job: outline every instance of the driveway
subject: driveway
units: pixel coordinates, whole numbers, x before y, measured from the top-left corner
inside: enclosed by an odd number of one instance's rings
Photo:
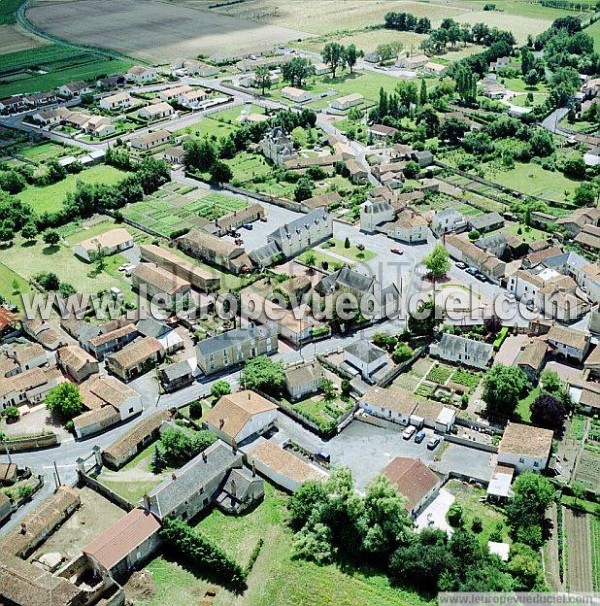
[[[453,530],[446,520],[446,516],[448,511],[456,498],[447,490],[442,488],[437,496],[420,514],[415,521],[415,526],[416,530],[420,531],[427,528],[436,528],[445,531],[451,536]]]

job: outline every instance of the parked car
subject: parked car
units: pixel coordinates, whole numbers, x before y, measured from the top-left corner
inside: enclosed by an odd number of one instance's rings
[[[464,270],[468,268],[467,264],[461,261],[457,261],[455,265],[456,265],[456,267],[462,270]]]
[[[411,425],[409,425],[404,431],[402,435],[402,436],[404,440],[408,440],[412,438],[412,437],[416,431],[416,427]]]
[[[470,275],[475,276],[478,272],[479,271],[475,268],[471,267],[467,267],[465,271]]]
[[[403,255],[404,253],[405,252],[397,248],[391,248],[390,251],[391,252],[398,255]]]
[[[427,449],[432,450],[433,450],[440,444],[441,440],[441,438],[437,436],[432,436],[434,437],[431,437],[427,444]]]
[[[314,455],[316,461],[318,462],[325,463],[329,464],[331,462],[331,458],[329,453],[319,450],[321,451],[317,451]]]
[[[424,431],[422,430],[421,430],[416,433],[414,441],[416,442],[414,443],[420,444],[425,439],[426,435]]]
[[[475,272],[477,273],[473,274],[476,279],[482,282],[486,282],[487,281],[487,277],[483,274],[480,272]]]
[[[248,230],[253,230],[253,225],[251,224],[244,224],[243,227]]]

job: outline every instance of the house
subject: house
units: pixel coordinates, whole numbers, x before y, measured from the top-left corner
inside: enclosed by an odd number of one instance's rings
[[[151,369],[164,357],[165,353],[162,345],[155,337],[144,337],[142,339],[132,342],[121,350],[107,357],[107,369],[125,381],[128,381],[148,372]]]
[[[28,473],[26,470],[20,470],[15,463],[6,462],[8,463],[0,463],[0,485],[6,486],[14,484],[20,477],[27,477]],[[1,519],[1,513],[0,516]]]
[[[157,339],[162,346],[166,355],[170,355],[185,347],[184,339],[170,326],[151,317],[146,317],[137,322],[136,328],[142,337],[153,337]]]
[[[499,283],[504,276],[506,271],[506,264],[493,255],[482,250],[470,242],[465,237],[456,235],[449,235],[445,237],[445,247],[451,257],[458,261],[464,262],[480,271],[494,283]]]
[[[125,228],[116,228],[94,237],[81,242],[73,248],[74,255],[87,262],[92,262],[99,252],[105,256],[110,256],[116,254],[133,247],[134,243],[133,238]]]
[[[134,324],[130,323],[111,331],[99,334],[90,338],[84,342],[80,342],[82,347],[94,355],[99,361],[103,361],[105,357],[121,349],[133,341],[139,334]]]
[[[96,435],[103,432],[120,422],[120,417],[117,410],[111,406],[107,406],[83,413],[73,418],[73,429],[77,438],[81,439],[89,436]]]
[[[297,157],[294,159],[285,160],[284,167],[289,170],[298,172],[302,175],[308,169],[312,167],[320,167],[326,172],[333,173],[335,164],[343,161],[342,155],[328,154],[308,157]]]
[[[468,226],[470,230],[475,230],[481,233],[485,233],[500,228],[504,225],[504,220],[498,212],[491,212],[480,215],[469,216],[468,221]]]
[[[367,182],[369,174],[366,168],[355,159],[351,158],[346,161],[346,168],[348,172],[348,177],[351,182],[359,185],[364,184]]]
[[[508,246],[507,237],[503,232],[495,232],[497,233],[492,233],[486,236],[481,237],[474,242],[475,246],[487,253],[499,258],[503,257]]]
[[[435,213],[432,219],[431,228],[434,233],[438,236],[449,233],[458,233],[464,231],[467,227],[467,223],[465,217],[455,209],[449,208],[444,210],[435,212]]]
[[[84,81],[77,81],[62,85],[58,87],[58,92],[61,96],[69,98],[78,97],[83,95],[93,93],[93,88]]]
[[[43,401],[47,393],[65,380],[61,373],[57,368],[50,368],[46,369],[34,368],[7,378],[0,378],[0,410],[13,406],[19,407],[24,404],[36,404]]]
[[[205,374],[209,375],[240,364],[259,355],[272,355],[278,351],[278,341],[277,337],[278,329],[276,324],[272,323],[267,325],[259,326],[240,327],[201,341],[196,346],[196,354],[198,366]]]
[[[89,114],[80,112],[70,112],[64,115],[63,120],[64,124],[78,130],[84,130],[87,123],[91,117]]]
[[[508,67],[510,62],[510,56],[498,57],[495,61],[489,63],[489,69],[491,72],[495,72],[500,69]]]
[[[292,139],[283,128],[278,126],[272,129],[266,133],[260,144],[260,150],[266,158],[279,165],[283,165],[287,161],[297,158],[297,154]]]
[[[45,366],[49,364],[49,356],[43,347],[38,343],[31,343],[25,344],[15,343],[0,350],[0,378],[9,377],[28,370]]]
[[[435,497],[441,485],[441,479],[421,461],[406,457],[396,457],[383,469],[382,473],[406,500],[405,507],[413,519],[417,516],[421,509]]]
[[[292,366],[285,369],[285,384],[287,392],[293,400],[299,400],[310,394],[316,393],[320,390],[324,375],[323,367],[317,362],[302,362],[301,364]]]
[[[265,433],[274,426],[277,415],[278,407],[262,396],[250,390],[244,390],[222,396],[203,418],[203,423],[220,438],[234,447]]]
[[[206,91],[202,89],[195,89],[179,95],[177,99],[178,104],[186,108],[191,109],[196,108],[204,101],[209,97]]]
[[[159,130],[146,133],[148,134],[136,135],[130,140],[131,148],[137,151],[146,151],[162,145],[168,144],[171,140],[171,133],[166,130]]]
[[[99,365],[97,360],[87,352],[81,348],[75,345],[71,345],[59,349],[56,354],[57,362],[61,369],[78,383],[80,383],[86,379],[91,375],[99,372]]]
[[[161,527],[159,520],[151,513],[139,508],[135,508],[118,520],[110,527],[82,549],[83,554],[91,561],[93,567],[100,575],[119,578],[123,579],[129,572],[140,567],[154,552],[160,544],[160,538],[159,534]]]
[[[392,127],[380,124],[374,124],[368,128],[366,132],[376,139],[387,139],[388,137],[392,137],[400,131]]]
[[[518,474],[527,471],[543,471],[547,466],[551,451],[554,433],[550,430],[532,426],[509,422],[499,443],[497,459],[499,464],[506,465],[514,468]]]
[[[116,132],[116,129],[110,119],[102,116],[92,116],[87,122],[82,130],[88,134],[99,137],[106,137]]]
[[[576,235],[573,241],[583,249],[596,254],[600,249],[600,228],[592,225],[585,225],[581,231]]]
[[[556,352],[564,357],[573,359],[581,363],[586,356],[590,346],[590,334],[555,324],[551,327],[546,337],[549,344],[553,347]]]
[[[170,476],[155,488],[145,495],[139,503],[141,507],[152,513],[161,521],[167,518],[176,518],[187,520],[194,518],[197,514],[212,504],[223,488],[226,477],[232,468],[242,468],[242,454],[219,440],[170,475]]]
[[[594,416],[600,412],[600,384],[589,381],[569,380],[569,394],[573,402],[578,405],[578,410]],[[597,369],[598,365],[598,355],[596,354],[594,362],[594,368],[589,370],[591,376],[597,379],[598,375]],[[586,371],[588,368],[588,361],[586,361]]]
[[[200,61],[187,59],[180,63],[180,68],[184,70],[187,74],[192,76],[195,75],[205,78],[215,76],[219,74],[219,69],[213,66]]]
[[[317,209],[305,215],[297,218],[279,228],[267,236],[267,242],[274,242],[285,257],[289,259],[298,255],[307,249],[313,247],[326,240],[332,238],[333,234],[333,220],[331,216],[321,209]]]
[[[427,150],[416,150],[411,153],[410,159],[418,164],[419,164],[420,168],[425,168],[433,164],[434,160],[434,156],[433,153]]]
[[[101,98],[98,105],[103,109],[111,111],[121,111],[130,109],[136,103],[128,92],[121,92]]]
[[[310,100],[312,96],[310,92],[290,86],[286,86],[281,89],[280,93],[282,97],[291,101],[295,103],[304,103]]]
[[[308,480],[323,482],[327,479],[327,473],[316,465],[306,462],[280,446],[270,441],[258,441],[256,445],[251,445],[246,452],[247,464],[277,485],[290,492],[295,492]]]
[[[424,71],[437,76],[443,76],[447,70],[449,66],[429,61],[423,67]]]
[[[142,261],[149,263],[153,263],[186,281],[190,283],[193,287],[202,292],[212,292],[217,291],[220,287],[220,278],[170,250],[156,245],[141,245],[140,249]]]
[[[167,410],[158,410],[148,416],[138,423],[128,431],[119,437],[106,448],[102,451],[102,457],[105,464],[112,469],[119,469],[133,458],[158,436],[160,427],[163,423],[171,418],[171,413]]]
[[[499,99],[503,97],[506,93],[506,87],[502,84],[496,79],[495,75],[488,75],[478,82],[478,87],[482,94],[487,97],[493,99]]]
[[[488,366],[494,354],[493,345],[458,335],[448,333],[444,333],[440,342],[430,345],[430,354],[443,360],[480,369],[486,369]]]
[[[111,408],[115,410],[118,416],[118,421],[124,421],[142,412],[143,408],[142,396],[132,388],[126,385],[114,377],[106,375],[100,376],[92,376],[80,385],[80,391],[83,403],[86,408],[91,411],[98,410],[104,408]]]
[[[515,468],[498,464],[494,469],[487,490],[487,498],[492,501],[502,503],[506,502],[512,495],[511,485],[514,477]]]
[[[252,264],[249,257],[241,247],[202,230],[193,230],[177,239],[177,245],[184,252],[190,256],[207,262],[212,265],[226,270],[232,273],[237,274],[248,271]]]
[[[158,97],[163,101],[168,101],[177,100],[179,96],[191,91],[194,90],[193,87],[187,84],[178,86],[164,89],[158,92]]]
[[[33,121],[42,126],[53,126],[61,123],[64,119],[72,113],[69,110],[63,107],[57,107],[59,108],[46,109],[30,115]]]
[[[578,209],[565,217],[561,217],[555,220],[556,224],[564,228],[566,231],[575,236],[587,225],[598,226],[600,223],[600,208],[586,208],[588,207]]]
[[[553,226],[556,222],[557,217],[548,213],[545,213],[541,211],[532,211],[530,217],[531,215],[531,224],[542,228],[547,230]]]
[[[124,75],[120,74],[116,74],[97,80],[96,85],[99,88],[103,90],[108,90],[112,89],[119,88],[125,85],[126,79]]]
[[[137,84],[143,84],[148,83],[154,81],[158,79],[158,71],[154,68],[150,68],[142,66],[137,65],[130,68],[126,73],[126,77],[128,81],[133,82]]]
[[[359,371],[363,379],[369,382],[374,382],[375,375],[388,367],[390,363],[389,358],[386,352],[365,339],[360,339],[344,348],[344,362]]]
[[[373,233],[379,230],[380,225],[386,225],[392,222],[396,216],[396,212],[392,205],[385,201],[379,201],[375,202],[368,199],[361,207],[360,212],[360,230],[369,233]]]
[[[150,122],[160,120],[168,117],[174,114],[174,110],[172,106],[165,102],[161,102],[145,106],[137,112],[138,117]]]
[[[38,318],[30,320],[23,320],[22,325],[23,329],[26,334],[46,348],[53,351],[66,344],[65,340],[58,330],[54,329],[48,322],[47,322]]]
[[[187,360],[171,364],[169,364],[160,368],[158,372],[159,380],[165,392],[170,393],[177,391],[191,385],[194,379],[192,368]]]
[[[410,418],[414,411],[416,402],[410,394],[393,384],[389,388],[373,387],[363,394],[358,400],[360,408],[370,415],[384,419],[391,422],[406,426],[409,422]]]
[[[337,98],[330,102],[329,103],[330,108],[340,111],[346,111],[353,107],[361,105],[366,101],[363,95],[359,93],[353,93],[348,95]]]
[[[395,221],[386,224],[382,226],[381,231],[385,231],[389,238],[412,244],[415,243],[426,242],[429,234],[428,224],[424,217],[412,210],[408,208],[400,212],[397,216]]]
[[[423,54],[410,57],[402,57],[397,60],[396,65],[398,67],[410,70],[414,70],[418,68],[424,67],[429,61],[429,56]]]
[[[11,515],[13,511],[13,507],[12,502],[4,493],[0,493],[0,524],[3,524],[6,519]],[[0,592],[0,598],[2,595],[1,590]]]
[[[131,275],[133,290],[141,294],[150,300],[159,300],[167,309],[174,310],[182,306],[190,296],[191,292],[191,287],[190,283],[163,268],[151,263],[141,263],[136,266]]]
[[[266,220],[266,212],[264,208],[261,204],[255,203],[246,207],[223,216],[215,220],[215,224],[218,228],[218,235],[223,235],[236,230],[244,225],[260,220]]]
[[[308,213],[316,209],[320,209],[327,211],[337,207],[342,203],[343,199],[337,191],[321,194],[302,201],[300,204],[302,208],[302,210]]]
[[[181,146],[173,146],[165,149],[163,153],[163,159],[172,164],[184,165],[186,150]]]
[[[545,340],[530,338],[526,344],[522,345],[519,353],[514,363],[524,371],[528,378],[532,383],[536,383],[544,366],[546,355],[548,351],[548,346]]]
[[[10,97],[0,100],[0,112],[6,114],[13,113],[27,109],[29,104],[26,98],[19,95],[15,95]]]
[[[233,468],[226,477],[221,493],[216,498],[216,505],[227,514],[232,514],[237,515],[245,511],[261,501],[264,497],[264,484],[263,480],[257,477],[255,471],[251,472],[243,467],[241,468]]]

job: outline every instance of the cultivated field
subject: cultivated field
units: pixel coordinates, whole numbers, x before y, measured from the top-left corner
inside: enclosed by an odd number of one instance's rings
[[[16,25],[0,25],[0,55],[26,50],[41,46],[48,43],[46,41],[25,31],[20,27]]]
[[[43,30],[67,40],[92,46],[108,48],[152,62],[170,61],[182,57],[192,57],[202,54],[250,52],[255,50],[271,48],[276,44],[307,35],[296,29],[261,24],[208,11],[202,11],[152,0],[130,0],[126,3],[119,0],[87,0],[67,3],[36,5],[27,12],[30,20]]]
[[[567,567],[566,578],[568,590],[572,591],[593,592],[592,571],[592,564],[590,546],[590,515],[579,511],[575,511],[569,508],[564,509],[565,536],[567,556]]]
[[[530,34],[535,36],[545,30],[550,26],[552,19],[512,15],[508,16],[502,12],[480,11],[475,11],[456,16],[456,21],[473,24],[483,22],[492,27],[494,26],[500,29],[508,29],[513,33],[518,43],[522,44],[527,41],[527,36]],[[558,13],[556,17],[561,16]]]

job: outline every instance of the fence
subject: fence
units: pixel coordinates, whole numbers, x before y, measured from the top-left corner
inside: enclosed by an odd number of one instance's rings
[[[263,202],[268,203],[296,212],[305,213],[300,204],[296,202],[282,198],[280,198],[234,186],[230,184],[222,184],[221,188],[234,193],[250,197]]]
[[[55,446],[60,444],[60,440],[57,434],[51,433],[32,436],[25,436],[6,440],[5,443],[10,452],[21,452],[29,450],[33,450]]]
[[[448,442],[453,443],[464,446],[473,448],[487,452],[492,453],[497,453],[498,449],[496,446],[485,444],[479,442],[458,437],[451,434],[443,434],[444,440]]]
[[[96,492],[97,492],[122,509],[128,512],[135,508],[135,506],[109,488],[105,486],[90,476],[78,470],[78,474],[80,482],[89,487]]]

